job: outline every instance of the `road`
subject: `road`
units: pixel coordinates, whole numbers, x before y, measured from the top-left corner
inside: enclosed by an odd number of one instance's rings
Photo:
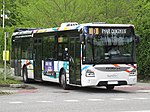
[[[1,95],[0,96],[0,112],[150,112],[150,84],[139,84],[135,86],[129,86],[117,87],[113,90],[112,91],[108,91],[104,88],[83,88],[75,87],[71,90],[63,90],[58,84],[52,83],[32,83],[31,85],[37,88],[38,89],[23,89],[11,90],[16,92],[13,93],[15,94]]]

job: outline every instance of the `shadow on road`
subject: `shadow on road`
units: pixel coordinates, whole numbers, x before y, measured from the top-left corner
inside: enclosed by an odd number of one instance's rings
[[[104,87],[84,87],[70,86],[72,87],[68,90],[63,90],[63,88],[59,85],[61,84],[50,82],[35,82],[33,83],[33,82],[29,84],[34,84],[32,85],[37,86],[37,90],[38,89],[40,89],[42,87],[48,87],[53,88],[56,90],[53,92],[58,93],[61,91],[63,93],[69,93],[73,91],[74,92],[90,93],[134,93],[134,91],[128,91],[128,89],[124,90],[119,90],[121,89],[117,90],[117,86],[116,88],[113,89],[115,90],[108,90]],[[39,88],[38,87],[39,85],[41,87]]]
[[[108,90],[104,87],[72,87],[76,89],[73,89],[79,92],[93,93],[133,93],[133,92],[125,90],[118,90],[114,88],[113,90]]]
[[[62,89],[62,86],[61,88],[60,84],[52,82],[47,82],[45,81],[41,82],[35,81],[34,82],[30,82],[31,85],[35,86],[39,86],[43,87],[41,86],[45,87],[49,87],[58,89]],[[37,87],[37,89],[38,89],[38,88]]]

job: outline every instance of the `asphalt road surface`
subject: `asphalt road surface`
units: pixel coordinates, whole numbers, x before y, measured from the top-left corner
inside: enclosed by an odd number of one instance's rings
[[[12,94],[10,94],[0,95],[0,112],[150,112],[150,84],[141,84],[141,83],[134,86],[125,86],[115,87],[115,89],[111,91],[106,90],[106,89],[101,87],[97,88],[85,88],[75,87],[71,89],[73,90],[63,90],[58,84],[52,83],[33,83],[29,85],[31,85],[37,88],[38,89],[14,89],[8,90],[7,88],[3,88],[3,91],[12,92]]]

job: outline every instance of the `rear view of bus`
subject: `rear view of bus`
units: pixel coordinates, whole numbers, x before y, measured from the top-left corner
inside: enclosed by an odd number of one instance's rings
[[[82,86],[96,86],[94,85],[101,86],[106,86],[107,89],[113,89],[115,85],[116,86],[125,85],[132,85],[136,84],[137,80],[136,56],[135,47],[136,41],[136,37],[134,31],[134,26],[129,24],[90,24],[82,26],[82,30],[81,38],[82,44],[82,55],[81,74],[82,74],[81,78]]]

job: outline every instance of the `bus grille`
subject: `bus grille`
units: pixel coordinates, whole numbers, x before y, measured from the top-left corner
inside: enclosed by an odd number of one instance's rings
[[[108,81],[100,81],[97,86],[104,86],[108,85]],[[117,83],[118,87],[120,85],[127,85],[127,82],[125,81],[118,81],[118,85]]]
[[[95,67],[95,69],[102,71],[108,72],[119,71],[124,71],[130,68],[131,67]]]

